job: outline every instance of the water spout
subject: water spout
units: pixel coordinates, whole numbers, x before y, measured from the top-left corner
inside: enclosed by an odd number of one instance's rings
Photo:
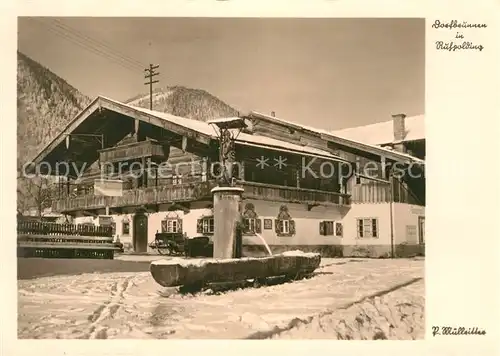
[[[262,243],[265,247],[267,251],[270,256],[274,256],[273,255],[269,246],[263,237],[263,236],[257,233],[254,234],[260,239]]]

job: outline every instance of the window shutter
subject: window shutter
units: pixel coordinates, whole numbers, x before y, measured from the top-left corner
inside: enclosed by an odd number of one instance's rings
[[[203,233],[203,223],[202,219],[198,219],[197,222],[197,233]]]
[[[295,235],[295,222],[294,220],[290,220],[289,223],[289,229],[290,235]]]
[[[321,221],[319,224],[319,229],[320,235],[326,235],[325,226],[325,221]]]
[[[261,219],[256,219],[255,222],[256,225],[255,226],[256,233],[261,233],[262,231]]]
[[[182,219],[178,219],[177,221],[178,227],[178,232],[181,233],[183,232],[182,227]]]
[[[357,222],[357,233],[358,237],[363,238],[363,220],[361,219],[360,218]]]
[[[336,228],[335,235],[341,237],[343,236],[343,227],[342,223],[336,223],[335,230]]]
[[[213,217],[210,220],[210,228],[212,233],[216,232],[215,231],[215,221]]]
[[[162,220],[161,225],[161,232],[163,233],[167,232],[167,222],[166,220]]]
[[[377,219],[372,219],[372,237],[376,238],[377,237],[378,237],[377,231],[378,233],[377,224]]]
[[[277,234],[281,234],[282,228],[281,229],[282,221],[278,219],[275,219],[275,231]]]

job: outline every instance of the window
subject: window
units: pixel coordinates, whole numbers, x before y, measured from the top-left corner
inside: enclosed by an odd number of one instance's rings
[[[130,222],[126,221],[122,222],[122,234],[125,235],[129,235],[130,233]]]
[[[214,231],[214,219],[212,218],[206,218],[208,219],[203,219],[203,232],[206,233],[213,233]]]
[[[162,233],[182,233],[182,220],[176,212],[172,211],[171,211],[166,214],[165,218],[161,221],[161,229]]]
[[[287,206],[284,205],[280,207],[280,211],[276,220],[275,221],[275,231],[278,236],[291,236],[295,235],[295,223],[289,214]]]
[[[355,184],[358,185],[362,184],[362,182],[361,175],[360,177],[357,173],[355,176]]]
[[[245,223],[246,231],[251,232],[255,232],[256,228],[256,219],[254,218],[247,218],[243,220],[245,221]]]
[[[175,185],[182,184],[182,176],[180,175],[175,175],[173,176],[172,177],[172,184]]]
[[[280,227],[282,235],[283,234],[289,234],[290,230],[290,220],[281,220],[281,227]]]
[[[214,232],[214,220],[213,216],[209,216],[211,217],[204,217],[200,219],[198,219],[197,226],[197,233],[209,234],[213,234]]]
[[[335,225],[334,221],[324,221],[320,222],[320,234],[323,235],[327,236],[328,235],[334,235],[335,230],[334,232]]]
[[[256,214],[254,205],[251,203],[247,203],[245,206],[245,210],[242,215],[243,219],[244,226],[244,230],[243,233],[248,234],[262,233],[261,232],[262,228],[261,225],[261,221]]]
[[[331,236],[335,236],[342,237],[343,232],[342,225],[340,222],[328,221],[324,221],[320,222],[320,235]]]
[[[179,229],[179,223],[177,219],[166,219],[162,221],[162,232],[173,233],[177,233]]]
[[[360,238],[378,238],[378,220],[374,218],[364,218],[362,219],[357,219],[357,237]]]

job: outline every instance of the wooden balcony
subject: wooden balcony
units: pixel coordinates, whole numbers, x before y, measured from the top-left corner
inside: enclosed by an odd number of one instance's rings
[[[136,159],[144,157],[163,157],[164,155],[163,147],[159,144],[153,141],[146,141],[136,142],[129,144],[105,149],[100,151],[100,162],[116,162]]]
[[[211,190],[215,185],[211,182],[201,182],[199,183],[192,183],[136,189],[124,190],[122,196],[102,196],[88,195],[61,199],[53,201],[52,207],[53,211],[62,212],[66,212],[82,210],[92,210],[103,209],[107,206],[111,208],[169,203],[176,202],[186,202],[212,198]]]
[[[407,190],[401,183],[395,182],[393,186],[393,191],[391,195],[391,185],[386,183],[376,182],[371,182],[367,183],[352,186],[352,203],[386,203],[390,202],[403,203],[415,205],[425,205]]]
[[[102,196],[98,196],[91,194],[86,195],[67,198],[62,198],[52,201],[52,211],[61,213],[65,212],[81,210],[88,210],[99,209],[104,208],[111,197]]]
[[[111,208],[115,208],[131,206],[150,205],[177,202],[187,202],[205,199],[212,199],[211,189],[217,185],[214,181],[209,182],[201,182],[136,189],[124,190],[122,196],[102,196],[88,195],[62,199],[54,201],[52,207],[53,211],[62,212],[68,212],[82,210],[92,210],[103,209],[107,206]],[[348,194],[300,188],[280,186],[246,181],[238,181],[237,185],[244,187],[244,197],[252,199],[315,205],[335,205],[350,206],[350,198]]]
[[[313,205],[335,205],[350,206],[350,196],[347,194],[292,187],[288,187],[245,181],[239,181],[238,184],[244,188],[244,198],[294,203],[301,203]]]

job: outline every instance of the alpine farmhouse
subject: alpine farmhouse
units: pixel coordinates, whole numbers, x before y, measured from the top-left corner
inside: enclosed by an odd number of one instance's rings
[[[391,120],[368,129],[361,127],[331,132],[289,122],[270,115],[253,112],[242,116],[247,127],[235,135],[232,148],[234,184],[244,189],[241,212],[245,221],[246,231],[243,238],[244,255],[260,255],[266,252],[260,238],[263,237],[274,253],[289,250],[318,251],[324,256],[396,257],[423,254],[425,238],[425,179],[424,175],[425,141],[423,134],[423,117],[407,118],[403,115],[395,115]],[[53,199],[52,211],[71,216],[76,224],[112,225],[115,234],[128,250],[138,253],[152,252],[149,246],[157,232],[184,232],[187,236],[212,235],[214,230],[212,188],[217,185],[219,138],[213,124],[136,107],[103,97],[98,97],[73,119],[68,126],[35,157],[33,163],[42,174],[64,175],[67,179],[58,179],[57,196]],[[414,121],[421,122],[422,130],[408,130]],[[66,163],[67,172],[61,171],[62,163]]]

